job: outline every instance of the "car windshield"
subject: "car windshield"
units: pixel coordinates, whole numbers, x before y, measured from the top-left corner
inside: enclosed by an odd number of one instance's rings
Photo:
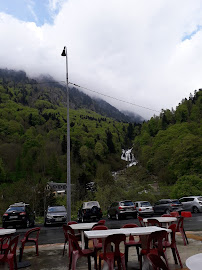
[[[17,207],[13,206],[9,208],[8,208],[6,212],[11,212],[16,211],[20,212],[24,211],[24,207],[22,206],[23,207],[19,207],[15,206]]]
[[[58,207],[50,207],[48,208],[48,212],[66,212],[66,210],[64,206],[60,206]]]
[[[86,205],[86,208],[92,208],[94,206],[100,207],[98,202],[96,201],[92,202],[88,202]]]
[[[172,203],[175,204],[181,204],[179,200],[172,200]]]
[[[131,201],[124,201],[126,202],[121,202],[120,205],[123,206],[134,206],[133,202]]]
[[[143,202],[139,204],[142,206],[140,207],[147,207],[152,205],[148,202]]]

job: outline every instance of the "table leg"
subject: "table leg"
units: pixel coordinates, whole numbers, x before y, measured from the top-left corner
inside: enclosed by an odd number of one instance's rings
[[[84,232],[85,231],[81,230],[81,245],[83,250],[85,247],[85,241],[84,236]]]

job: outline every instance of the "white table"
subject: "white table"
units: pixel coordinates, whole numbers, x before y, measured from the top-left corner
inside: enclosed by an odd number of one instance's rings
[[[155,226],[147,226],[149,227],[144,227],[126,228],[116,229],[100,230],[84,231],[85,236],[89,239],[98,238],[104,239],[103,240],[103,247],[104,245],[104,241],[109,235],[118,234],[124,234],[127,236],[131,235],[130,234],[134,236],[140,236],[141,238],[142,244],[145,245],[146,245],[147,239],[142,239],[143,238],[144,238],[153,232],[165,230],[169,233],[172,231],[169,229],[159,227]],[[143,265],[143,269],[148,269],[149,267],[149,263],[145,259],[145,263]],[[103,269],[108,269],[107,265],[105,262]]]
[[[186,260],[186,266],[191,270],[198,270],[202,268],[202,253],[200,253],[195,255],[194,255],[190,257]]]
[[[0,236],[12,235],[13,234],[16,232],[16,229],[0,229]]]
[[[155,217],[151,219],[155,219],[157,220],[161,223],[165,223],[166,224],[166,228],[168,228],[169,225],[173,222],[177,221],[177,218],[175,217]],[[147,223],[150,218],[144,218],[143,221],[145,223]]]
[[[74,230],[79,230],[81,233],[81,244],[83,250],[85,247],[84,235],[84,231],[91,230],[93,226],[97,224],[98,223],[76,223],[78,224],[74,224],[68,225]]]

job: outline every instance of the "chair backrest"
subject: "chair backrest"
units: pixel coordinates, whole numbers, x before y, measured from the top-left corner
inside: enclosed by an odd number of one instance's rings
[[[19,235],[18,235],[16,236],[11,240],[10,241],[8,248],[6,249],[4,254],[6,258],[8,254],[16,254],[17,245],[18,243]]]
[[[145,227],[145,225],[143,221],[143,218],[139,216],[138,215],[138,219],[141,227]]]
[[[38,239],[40,231],[40,227],[36,227],[36,228],[31,229],[25,233],[25,237],[27,241],[28,240],[30,235],[31,234],[35,234],[35,239]]]
[[[176,241],[175,239],[176,229],[177,225],[173,223],[174,224],[172,224],[167,228],[171,230],[172,230],[171,235],[171,245],[175,245]]]
[[[184,217],[180,217],[178,221],[176,231],[179,232],[181,228],[182,230],[184,227],[183,228]]]
[[[190,211],[182,211],[181,214],[182,217],[192,217],[192,215]]]
[[[77,251],[80,253],[78,254],[83,254],[83,253],[75,236],[75,235],[72,234],[68,232],[69,246],[70,244],[69,249],[72,251]]]
[[[150,253],[146,255],[148,256],[147,257],[149,261],[150,261],[152,265],[154,270],[160,269],[165,270],[169,270],[165,263],[164,262],[161,258],[161,257],[155,254]]]
[[[68,225],[77,224],[77,222],[75,221],[70,221],[66,224]]]
[[[104,257],[107,252],[107,249],[108,245],[114,244],[115,248],[114,252],[114,256],[117,257],[120,255],[120,243],[123,242],[124,242],[125,245],[125,242],[126,238],[125,234],[113,234],[115,235],[110,235],[105,239],[104,250]]]
[[[175,211],[171,212],[170,211],[170,215],[173,217],[179,217],[179,212]]]
[[[126,224],[121,227],[123,228],[131,228],[140,227],[138,225],[134,223],[129,223],[131,224]],[[129,239],[130,241],[134,241],[134,237],[131,235],[130,234]]]
[[[157,231],[150,234],[148,238],[147,245],[147,253],[150,253],[151,245],[153,250],[153,245],[151,244],[155,243],[156,248],[154,249],[157,249],[160,254],[161,252],[161,255],[164,251],[163,243],[167,242],[168,236],[168,235],[167,231],[163,230],[161,231]]]
[[[93,227],[92,230],[108,230],[108,228],[106,226],[102,225],[97,225]],[[93,241],[93,245],[94,247],[97,246],[97,245],[102,243],[102,239],[100,238],[94,238]]]
[[[156,226],[161,227],[161,223],[156,219],[147,219],[147,222],[148,226]]]
[[[172,217],[172,215],[170,214],[164,214],[160,217]]]
[[[105,225],[106,221],[107,220],[99,220],[98,223],[100,225]]]
[[[63,231],[66,239],[67,238],[68,240],[68,233],[72,233],[70,234],[75,235],[75,232],[74,231],[69,225],[63,224]]]
[[[9,245],[10,237],[8,236],[3,236],[5,237],[1,237],[0,240],[0,253],[2,253],[2,249],[3,250],[5,245],[6,245],[6,249]]]

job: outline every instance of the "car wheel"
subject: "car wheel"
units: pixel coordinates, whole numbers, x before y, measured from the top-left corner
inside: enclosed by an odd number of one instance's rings
[[[165,212],[166,214],[170,214],[170,210],[168,209],[166,209]]]
[[[116,220],[119,220],[120,218],[120,216],[117,212],[115,216]]]
[[[193,213],[198,213],[199,211],[199,210],[195,205],[193,208]]]

